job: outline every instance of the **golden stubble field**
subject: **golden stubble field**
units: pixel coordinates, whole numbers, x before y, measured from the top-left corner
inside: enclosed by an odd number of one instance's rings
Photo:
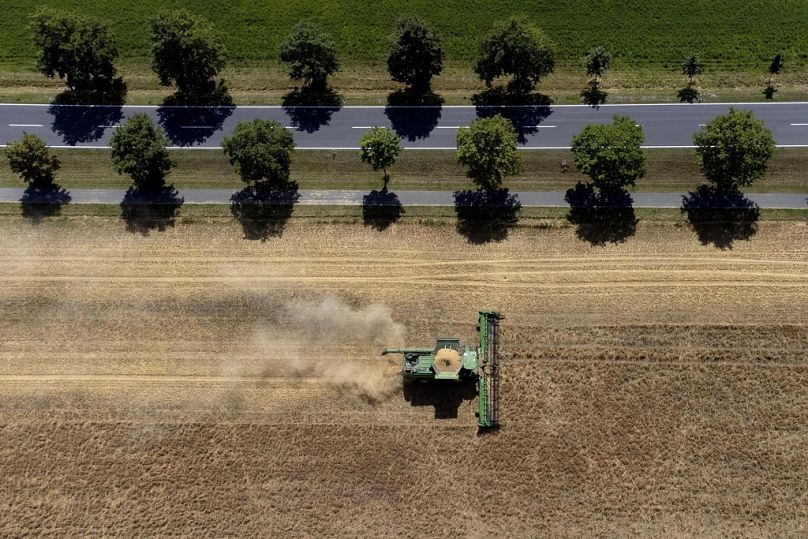
[[[600,248],[576,240],[573,229],[518,228],[505,242],[471,246],[451,226],[395,225],[383,233],[353,225],[292,218],[283,236],[264,243],[243,240],[237,224],[216,221],[188,223],[146,237],[126,233],[117,219],[75,218],[36,225],[14,218],[1,219],[0,252],[0,535],[368,536],[725,535],[805,536],[808,522],[808,225],[796,222],[763,222],[755,238],[722,252],[699,244],[691,230],[671,224],[643,224],[627,243]],[[438,334],[472,339],[479,307],[503,311],[502,429],[484,436],[476,435],[473,398],[467,389],[403,393],[395,374],[398,359],[378,357],[384,345],[429,345]]]

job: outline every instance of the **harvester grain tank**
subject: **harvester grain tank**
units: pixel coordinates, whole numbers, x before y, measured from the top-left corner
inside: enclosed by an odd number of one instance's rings
[[[479,339],[478,346],[472,348],[467,344],[461,347],[459,338],[438,338],[434,347],[405,348],[385,349],[382,354],[400,354],[404,355],[402,373],[405,384],[417,381],[476,381],[478,394],[478,426],[483,429],[499,426],[499,408],[498,404],[499,388],[498,358],[499,322],[503,317],[498,313],[491,311],[479,311]]]

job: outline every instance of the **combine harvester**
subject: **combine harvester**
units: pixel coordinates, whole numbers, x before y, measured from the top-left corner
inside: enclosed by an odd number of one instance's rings
[[[467,345],[461,350],[459,338],[438,338],[434,348],[419,348],[385,349],[382,354],[404,354],[402,373],[404,382],[443,380],[444,381],[476,381],[478,396],[478,426],[481,430],[499,427],[499,409],[498,402],[499,384],[498,361],[498,327],[502,316],[497,312],[479,311],[479,346],[473,350]]]

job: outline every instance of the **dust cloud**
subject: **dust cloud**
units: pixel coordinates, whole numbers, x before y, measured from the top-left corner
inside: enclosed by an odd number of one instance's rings
[[[264,372],[264,376],[287,376],[318,379],[340,394],[353,395],[370,404],[382,402],[401,390],[400,365],[392,360],[379,357],[381,347],[396,347],[404,344],[405,327],[393,319],[390,309],[384,305],[374,304],[361,307],[353,307],[337,297],[330,296],[318,301],[304,300],[290,300],[280,310],[285,313],[284,327],[269,328],[264,326],[256,329],[252,342],[265,351],[270,362]],[[371,361],[343,354],[346,347],[368,350]]]

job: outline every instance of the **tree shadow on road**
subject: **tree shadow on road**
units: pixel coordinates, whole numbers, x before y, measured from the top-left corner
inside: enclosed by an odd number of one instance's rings
[[[342,97],[330,86],[320,89],[305,87],[293,89],[282,98],[282,106],[285,113],[289,116],[292,126],[298,130],[310,133],[316,132],[322,127],[330,123],[332,115],[342,107]]]
[[[552,101],[548,96],[538,93],[513,93],[502,87],[493,87],[472,96],[472,102],[476,107],[478,117],[489,117],[499,114],[511,121],[517,133],[519,144],[525,144],[529,135],[533,135],[539,132],[539,125],[552,114],[551,106]]]
[[[385,113],[391,123],[394,133],[410,142],[428,137],[436,127],[441,117],[443,100],[441,96],[431,91],[425,92],[418,92],[406,89],[393,92],[388,95]]]
[[[434,419],[457,419],[460,406],[466,401],[470,404],[477,396],[475,381],[442,381],[434,380],[427,382],[419,381],[405,382],[401,385],[405,400],[409,402],[411,406],[434,406]]]
[[[232,195],[230,210],[234,218],[238,220],[242,227],[245,239],[265,241],[271,237],[277,237],[281,236],[299,198],[298,186],[296,182],[291,181],[278,185],[268,185],[263,182],[255,186],[248,186]]]
[[[388,191],[385,186],[382,190],[374,190],[363,197],[363,218],[364,226],[369,226],[379,231],[383,231],[399,220],[404,211],[397,195],[394,192]]]
[[[516,194],[510,194],[508,189],[479,189],[475,191],[467,190],[454,192],[455,210],[457,217],[457,231],[471,243],[478,244],[503,241],[507,238],[509,229],[517,224],[521,205]]]
[[[705,245],[712,244],[720,250],[731,249],[735,240],[748,240],[756,234],[760,211],[759,206],[736,190],[724,191],[708,185],[701,185],[696,190],[683,197],[682,212],[687,214],[690,225],[697,235],[701,243]]]
[[[165,131],[172,144],[178,146],[190,146],[203,143],[212,135],[221,129],[224,122],[235,111],[235,106],[227,88],[222,80],[217,85],[214,81],[210,81],[210,87],[207,91],[192,94],[177,92],[165,98],[163,104],[157,111],[160,125]]]
[[[72,198],[68,191],[57,184],[52,184],[51,186],[45,187],[30,187],[26,188],[20,200],[21,208],[23,217],[29,218],[33,223],[37,224],[49,217],[58,216],[63,206],[70,203]]]
[[[632,204],[633,200],[629,193],[623,190],[610,193],[602,192],[597,192],[591,183],[577,182],[576,187],[566,190],[565,201],[571,206],[567,217],[568,221],[576,225],[576,233],[577,237],[594,245],[602,246],[608,243],[622,243],[636,232],[637,221]]]
[[[126,87],[121,80],[120,86],[104,91],[81,92],[72,90],[65,91],[56,96],[47,111],[53,117],[52,130],[59,135],[65,145],[74,145],[98,140],[105,134],[106,130],[119,123],[123,117],[123,111],[122,106],[125,101]]]
[[[173,185],[163,185],[148,189],[140,189],[133,186],[128,189],[121,203],[122,219],[126,224],[127,231],[134,233],[139,233],[146,236],[153,230],[163,231],[174,226],[177,214],[184,201]]]

